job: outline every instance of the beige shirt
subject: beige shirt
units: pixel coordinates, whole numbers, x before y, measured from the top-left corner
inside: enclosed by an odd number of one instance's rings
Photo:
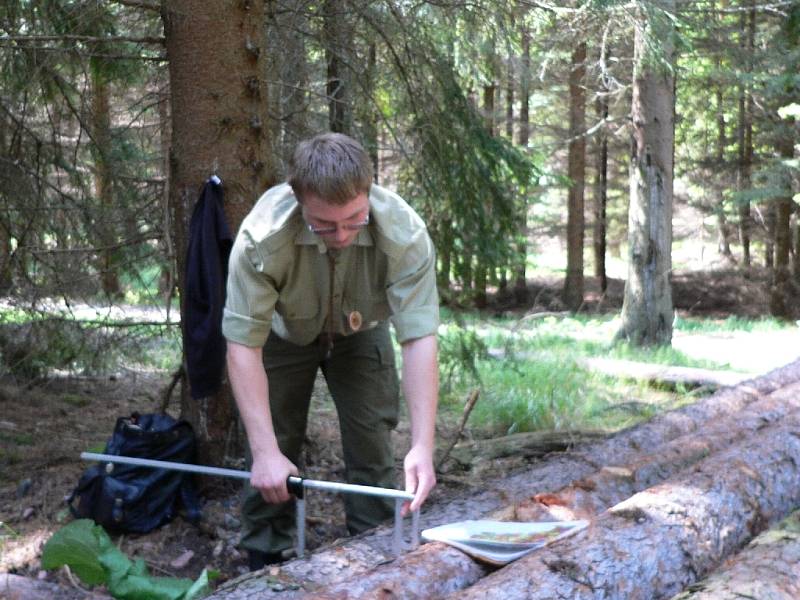
[[[345,336],[389,318],[395,328],[398,341],[403,342],[435,333],[439,323],[439,308],[435,277],[435,252],[423,221],[403,199],[389,190],[373,185],[369,194],[370,224],[359,232],[353,244],[341,250],[329,252],[321,238],[308,230],[292,190],[287,183],[267,190],[244,220],[238,233],[230,256],[226,303],[222,326],[225,338],[249,347],[263,346],[271,330],[284,339],[300,345],[310,344],[327,326],[332,287],[332,330]]]

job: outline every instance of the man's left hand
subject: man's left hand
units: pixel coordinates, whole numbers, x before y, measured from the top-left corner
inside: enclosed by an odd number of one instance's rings
[[[412,501],[404,503],[402,510],[402,516],[406,516],[409,511],[415,511],[419,509],[426,499],[430,492],[436,484],[436,479],[433,464],[433,451],[415,445],[404,458],[405,490],[415,496]]]

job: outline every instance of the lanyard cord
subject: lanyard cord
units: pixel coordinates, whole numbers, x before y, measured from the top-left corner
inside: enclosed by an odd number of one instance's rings
[[[329,300],[327,324],[327,342],[326,359],[330,357],[333,345],[334,335],[334,326],[333,322],[334,306],[334,288],[335,266],[335,260],[330,251],[327,252],[329,267]]]

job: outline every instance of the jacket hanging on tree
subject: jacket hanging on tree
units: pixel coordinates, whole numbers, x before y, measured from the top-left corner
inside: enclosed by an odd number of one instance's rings
[[[225,363],[226,345],[221,329],[229,257],[232,245],[232,238],[224,215],[222,182],[214,176],[207,181],[195,206],[191,220],[186,265],[186,295],[184,309],[184,339],[187,372],[192,398],[197,399],[212,395],[220,387]]]

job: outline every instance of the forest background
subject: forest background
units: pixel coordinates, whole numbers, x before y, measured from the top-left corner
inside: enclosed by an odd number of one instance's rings
[[[796,319],[800,237],[795,197],[800,9],[797,2],[599,1],[554,4],[521,1],[461,2],[232,1],[155,3],[144,0],[5,2],[0,12],[2,77],[0,120],[0,286],[6,299],[1,350],[5,370],[34,376],[51,367],[78,370],[110,357],[99,345],[175,330],[169,314],[183,287],[189,216],[204,182],[214,173],[224,181],[226,215],[232,232],[264,189],[283,178],[287,157],[297,141],[322,130],[343,131],[363,141],[373,159],[378,182],[397,189],[423,215],[438,250],[438,287],[447,306],[499,310],[532,306],[529,277],[541,251],[539,243],[555,234],[565,240],[561,308],[574,312],[587,308],[584,271],[590,268],[602,294],[607,291],[609,262],[620,256],[627,272],[621,325],[615,337],[640,345],[669,344],[672,336],[673,212],[687,208],[700,215],[698,237],[715,237],[719,261],[743,272],[759,269],[772,316]],[[184,384],[180,412],[195,423],[210,423],[201,434],[205,456],[222,458],[234,419],[232,402],[192,402]],[[112,318],[112,309],[130,302],[167,306],[166,319],[142,323]],[[73,307],[83,304],[106,307],[92,318],[78,318]]]
[[[228,223],[233,232],[262,190],[283,178],[287,157],[298,140],[323,130],[343,131],[362,140],[374,160],[377,182],[396,188],[424,216],[438,250],[438,284],[446,305],[484,307],[511,307],[531,304],[527,277],[537,257],[537,242],[555,232],[566,240],[562,306],[574,312],[585,306],[584,269],[590,265],[603,293],[607,288],[607,258],[627,254],[627,284],[620,337],[642,344],[669,344],[672,325],[672,213],[684,205],[702,213],[700,237],[715,236],[720,257],[739,270],[764,265],[771,313],[787,320],[797,315],[796,288],[800,273],[796,188],[798,5],[793,2],[592,2],[552,5],[535,2],[357,3],[327,2],[94,2],[6,2],[0,15],[3,76],[0,139],[0,286],[9,302],[5,318],[18,323],[21,310],[27,335],[47,347],[44,357],[22,344],[17,326],[6,330],[2,361],[9,370],[34,372],[43,367],[78,367],[90,333],[110,325],[128,340],[143,326],[109,319],[76,319],[70,307],[83,302],[108,306],[136,301],[171,306],[182,287],[188,220],[202,184],[213,173],[224,179]],[[230,403],[217,402],[219,430],[208,432],[209,456],[218,456],[233,417]],[[182,411],[197,423],[202,412],[183,390]]]
[[[442,337],[442,379],[446,386],[455,372],[480,376],[475,360],[485,358],[493,341],[465,324],[474,310],[511,320],[512,334],[549,315],[574,317],[555,327],[588,329],[582,317],[611,312],[619,318],[601,320],[600,336],[650,348],[671,345],[677,307],[690,314],[710,288],[728,300],[711,308],[721,314],[770,315],[787,324],[800,317],[797,126],[800,109],[800,2],[775,0],[697,0],[545,2],[518,0],[352,2],[347,0],[169,0],[3,1],[0,13],[0,375],[30,388],[56,374],[70,374],[57,415],[69,423],[93,402],[72,387],[84,385],[79,375],[131,371],[140,390],[102,409],[110,420],[95,431],[63,436],[81,448],[109,433],[115,412],[147,403],[168,406],[194,423],[206,463],[224,464],[239,451],[233,404],[226,388],[215,398],[192,401],[181,364],[181,296],[190,216],[205,181],[213,174],[223,179],[226,218],[233,232],[266,187],[283,179],[288,156],[299,140],[324,130],[341,131],[360,139],[373,159],[377,182],[398,191],[424,217],[436,245],[438,282],[447,322],[459,326]],[[0,456],[9,473],[26,471],[26,448],[38,442],[3,412],[0,440],[18,446]],[[539,360],[551,375],[543,394],[587,395],[584,377]],[[158,361],[158,398],[137,374],[143,355]],[[559,427],[552,397],[533,427]],[[30,415],[13,414],[16,421],[42,422],[45,405],[29,399]],[[4,507],[20,504],[27,478],[2,497]],[[47,453],[47,467],[66,461],[63,447]],[[553,337],[540,336],[537,354],[556,345]],[[502,427],[512,432],[523,417],[513,416]],[[486,410],[496,417],[500,407],[482,400]],[[20,395],[1,388],[0,401]]]

